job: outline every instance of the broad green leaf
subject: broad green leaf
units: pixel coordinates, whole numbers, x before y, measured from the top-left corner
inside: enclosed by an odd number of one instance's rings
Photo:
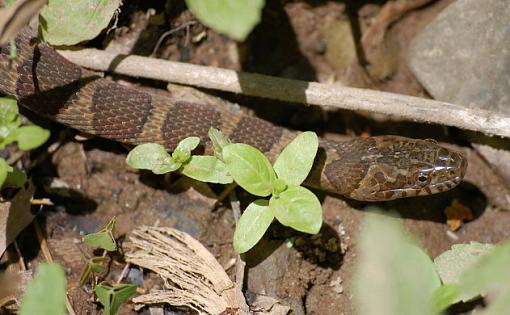
[[[305,188],[300,186],[289,186],[286,190],[281,193],[278,197],[274,196],[270,199],[270,206],[277,220],[282,224],[302,232],[313,234],[319,233],[322,223],[322,210],[321,205],[317,197],[312,192]]]
[[[269,206],[269,202],[263,199],[259,199],[249,204],[241,216],[236,226],[233,239],[233,244],[234,248],[237,253],[244,253],[253,247],[262,237],[270,225],[274,218],[273,212]]]
[[[217,183],[224,184],[233,183],[233,178],[229,174],[226,165],[220,160],[213,156],[192,156],[190,160],[182,166],[180,170],[182,174],[194,179],[204,182]]]
[[[199,144],[200,142],[200,138],[198,137],[193,137],[195,136],[191,137],[188,137],[180,141],[176,148],[177,149],[181,149],[189,151],[193,151]]]
[[[7,174],[7,178],[5,180],[4,187],[10,187],[19,188],[23,186],[26,182],[27,178],[26,174],[20,170],[16,167],[12,167],[12,171],[11,171]]]
[[[433,260],[437,271],[444,285],[445,284],[459,284],[461,279],[461,274],[481,258],[492,250],[494,246],[491,244],[483,244],[476,242],[472,242],[468,244],[459,244],[453,245],[451,249],[444,252]]]
[[[22,301],[19,313],[21,315],[57,315],[64,314],[65,310],[66,286],[66,279],[65,274],[61,266],[56,263],[40,264],[33,280],[29,283]]]
[[[212,143],[214,150],[215,156],[219,158],[221,160],[223,160],[222,153],[223,149],[226,145],[231,144],[231,142],[229,138],[224,135],[221,131],[215,128],[211,127],[208,132],[208,135]]]
[[[136,293],[136,286],[131,284],[120,284],[111,286],[103,283],[96,286],[95,291],[98,298],[100,302],[103,306],[105,315],[112,315],[116,314],[121,304],[127,301],[130,297]]]
[[[12,167],[8,165],[6,161],[2,158],[0,158],[0,189],[5,182],[9,172],[12,170]]]
[[[230,144],[223,148],[223,158],[229,172],[236,182],[244,189],[250,193],[257,196],[264,197],[270,195],[272,191],[272,183],[276,178],[274,171],[269,161],[258,149],[246,144]]]
[[[172,158],[178,163],[185,163],[190,159],[191,155],[191,151],[193,151],[198,145],[200,141],[200,138],[196,137],[188,137],[179,142],[179,143],[174,151],[172,155]]]
[[[95,38],[101,31],[107,27],[119,6],[121,2],[120,0],[82,0],[78,1],[56,0],[49,0],[48,5],[41,10],[39,18],[39,27],[41,34],[45,41],[53,45],[74,45],[83,41]]]
[[[114,237],[116,221],[116,219],[114,216],[110,221],[104,228],[99,231],[95,233],[89,234],[84,236],[83,240],[85,244],[91,247],[95,247],[104,249],[108,251],[113,251],[117,250],[116,242]]]
[[[204,24],[221,33],[223,33],[235,39],[240,41],[244,40],[255,26],[259,23],[265,0],[259,0],[186,0],[186,3],[191,12]]]
[[[481,257],[466,270],[461,276],[461,280],[460,285],[462,289],[461,293],[463,300],[479,295],[485,295],[491,293],[496,294],[502,294],[505,292],[510,292],[510,241],[505,241],[507,242],[495,246],[489,253],[482,257]]]
[[[174,161],[162,145],[153,143],[147,143],[145,144],[139,145],[132,149],[127,156],[126,161],[131,167],[138,169],[146,169],[151,171],[156,174],[162,174],[177,170],[182,164],[174,162]]]
[[[454,304],[460,301],[459,297],[460,291],[460,286],[456,284],[447,284],[439,287],[434,291],[433,295],[431,300],[432,314],[438,314],[443,311],[446,310],[449,306]]]
[[[36,148],[46,142],[50,136],[50,132],[47,130],[35,125],[28,125],[26,126],[22,126],[18,128],[14,131],[14,136],[18,143],[18,147],[23,150],[30,150]]]
[[[280,154],[274,165],[274,169],[279,179],[283,180],[290,185],[301,185],[308,175],[312,167],[318,147],[318,140],[317,135],[313,132],[303,132],[297,136],[294,140],[289,143]]]
[[[363,315],[390,315],[399,314],[428,315],[433,314],[432,297],[435,291],[440,285],[440,279],[429,256],[411,240],[404,232],[397,219],[375,213],[367,213],[361,229],[359,248],[359,264],[354,276],[354,296],[358,314]]]

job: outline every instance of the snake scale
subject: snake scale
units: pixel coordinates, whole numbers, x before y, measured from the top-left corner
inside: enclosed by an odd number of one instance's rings
[[[15,39],[18,58],[9,59],[10,50],[9,43],[0,49],[0,93],[16,96],[19,104],[30,111],[86,133],[129,144],[139,144],[149,142],[160,143],[171,151],[181,139],[190,136],[199,136],[207,153],[212,151],[206,134],[211,126],[219,129],[234,142],[246,143],[257,147],[273,160],[287,143],[293,139],[295,133],[255,117],[220,110],[207,105],[188,102],[175,102],[163,96],[150,94],[144,90],[120,85],[91,71],[82,68],[68,61],[46,44],[39,43],[26,28]],[[414,196],[432,194],[448,190],[459,184],[465,174],[467,163],[462,154],[442,147],[432,140],[420,140],[394,136],[363,137],[341,142],[321,139],[318,153],[311,172],[306,181],[308,185],[351,198],[366,201],[382,201]]]

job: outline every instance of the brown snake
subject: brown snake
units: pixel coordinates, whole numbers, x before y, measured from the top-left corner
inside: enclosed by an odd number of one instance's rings
[[[202,104],[172,101],[163,96],[150,94],[140,89],[122,86],[93,72],[81,68],[65,59],[46,44],[39,44],[25,29],[15,40],[18,56],[15,60],[9,59],[10,48],[8,44],[0,50],[0,93],[16,96],[20,105],[33,112],[81,131],[124,143],[135,144],[150,142],[160,143],[171,151],[182,138],[199,135],[207,153],[212,151],[206,134],[211,126],[218,128],[234,142],[246,143],[257,147],[273,160],[286,144],[294,137],[295,133],[257,118],[221,110]],[[321,139],[319,151],[312,170],[306,181],[308,185],[358,200],[379,201],[436,193],[448,190],[459,184],[465,173],[467,162],[461,154],[442,147],[432,140],[420,140],[394,136],[364,137],[342,142]]]

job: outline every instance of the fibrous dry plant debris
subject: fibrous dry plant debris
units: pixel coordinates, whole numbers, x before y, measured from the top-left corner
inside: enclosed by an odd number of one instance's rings
[[[131,263],[153,271],[163,278],[165,285],[165,290],[157,290],[133,299],[134,303],[146,304],[167,303],[174,306],[183,306],[191,308],[201,314],[219,314],[227,309],[236,309],[241,314],[248,313],[248,307],[241,291],[229,278],[221,266],[210,252],[198,241],[189,235],[181,231],[166,227],[149,227],[145,226],[134,230],[130,237],[132,251],[126,254],[126,260]]]

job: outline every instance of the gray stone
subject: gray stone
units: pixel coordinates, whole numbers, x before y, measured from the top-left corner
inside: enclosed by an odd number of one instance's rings
[[[413,41],[409,56],[410,67],[418,79],[435,99],[446,101],[466,106],[493,110],[510,114],[510,45],[510,0],[458,0],[442,11]]]

